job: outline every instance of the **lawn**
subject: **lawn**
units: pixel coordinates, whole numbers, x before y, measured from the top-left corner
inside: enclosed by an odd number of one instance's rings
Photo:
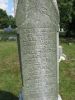
[[[68,43],[64,43],[60,44],[63,46],[64,53],[67,55],[67,59],[66,60],[61,62],[60,65],[60,93],[62,97],[62,100],[75,100],[75,43],[73,42],[69,45]]]
[[[19,68],[18,52],[16,42],[10,42],[12,41],[8,42],[9,41],[5,42],[0,42],[0,100],[17,100],[19,99],[15,96],[18,96],[20,89],[21,85],[20,76],[19,72],[20,74],[20,68],[19,70],[20,66]]]
[[[17,43],[15,42],[9,41],[11,42],[7,41],[4,41],[6,42],[0,42],[0,100],[18,100],[18,96],[20,91],[21,85],[21,81],[20,70],[18,56]],[[64,52],[67,56],[67,60],[66,61],[62,61],[60,64],[60,93],[62,97],[63,100],[75,100],[75,44],[73,43],[69,45],[66,43],[61,43],[62,47],[63,45]]]

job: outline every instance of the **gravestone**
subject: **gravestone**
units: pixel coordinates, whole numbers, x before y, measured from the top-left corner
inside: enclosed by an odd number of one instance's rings
[[[18,0],[14,0],[14,15],[16,15],[16,11],[18,3]]]
[[[63,54],[63,51],[62,46],[59,46],[59,60],[60,58]]]
[[[18,0],[18,2],[16,16],[17,31],[20,42],[19,44],[20,48],[20,57],[21,65],[22,79],[23,85],[22,96],[19,96],[24,100],[58,100],[58,79],[58,56],[57,58],[58,52],[58,42],[57,38],[59,30],[59,14],[56,0]]]
[[[63,52],[63,50],[62,46],[59,46],[59,62],[63,60],[66,60],[66,56]]]

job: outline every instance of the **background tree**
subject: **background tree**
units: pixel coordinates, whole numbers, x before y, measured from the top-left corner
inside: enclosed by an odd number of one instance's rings
[[[16,24],[15,19],[13,16],[8,16],[5,10],[1,9],[0,10],[0,29],[6,28],[7,27],[10,25],[13,27],[11,28],[16,28]]]
[[[5,10],[0,9],[0,28],[3,28],[8,27],[8,16]]]
[[[74,28],[75,30],[74,25],[75,27],[75,0],[58,0],[59,9],[60,13],[60,27],[64,29],[66,33],[65,36],[67,37],[71,37],[69,36],[75,35],[74,30],[75,32]]]
[[[73,32],[74,34],[75,30],[75,0],[73,0],[73,5],[72,14],[72,18],[71,29]]]
[[[14,17],[10,15],[9,17],[8,15],[9,21],[9,26],[10,24],[12,28],[16,28],[16,24],[15,17]]]

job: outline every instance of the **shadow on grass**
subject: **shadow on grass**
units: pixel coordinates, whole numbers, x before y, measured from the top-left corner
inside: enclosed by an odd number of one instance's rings
[[[2,91],[0,91],[0,100],[19,100],[19,98],[12,94],[13,93]]]

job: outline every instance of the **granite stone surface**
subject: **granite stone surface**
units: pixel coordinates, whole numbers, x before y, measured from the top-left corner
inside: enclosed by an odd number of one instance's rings
[[[21,56],[22,68],[23,82],[24,100],[58,100],[58,85],[57,64],[57,34],[59,30],[59,15],[57,6],[56,2],[53,2],[53,0],[18,0],[17,10],[16,17],[16,21],[18,28],[18,32],[20,36],[20,40]]]

